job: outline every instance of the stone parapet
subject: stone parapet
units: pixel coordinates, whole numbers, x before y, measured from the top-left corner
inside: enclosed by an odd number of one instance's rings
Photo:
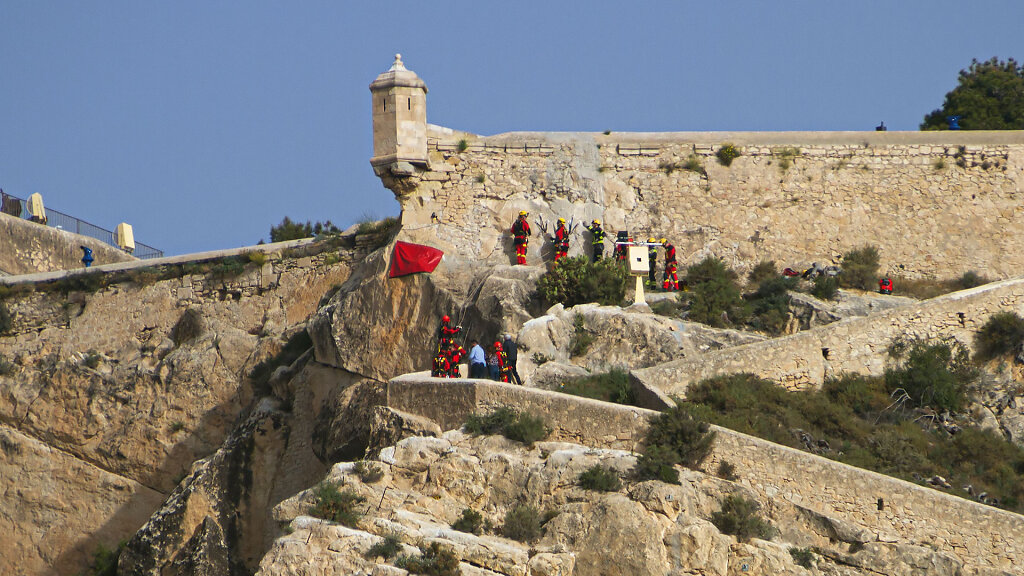
[[[133,257],[97,239],[42,225],[6,214],[0,212],[0,272],[6,273],[1,275],[16,275],[43,272],[83,269],[81,245],[92,249],[96,264],[138,261]]]
[[[687,358],[632,372],[646,386],[657,388],[667,394],[684,396],[688,385],[716,376],[745,372],[776,381],[790,390],[818,387],[828,377],[848,373],[883,375],[889,357],[888,348],[896,338],[915,338],[931,340],[955,339],[973,350],[974,336],[992,315],[1001,312],[1024,313],[1024,276],[941,296],[915,304],[883,311],[867,317],[851,318],[791,335],[707,353],[698,358]]]

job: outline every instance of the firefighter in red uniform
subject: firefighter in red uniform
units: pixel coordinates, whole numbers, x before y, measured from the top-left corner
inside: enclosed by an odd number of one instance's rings
[[[449,363],[447,377],[452,378],[457,378],[461,377],[459,370],[459,364],[462,357],[466,354],[466,350],[461,345],[453,344],[448,351],[448,359]]]
[[[662,238],[661,243],[665,252],[664,257],[665,265],[663,287],[666,291],[679,289],[679,284],[676,271],[677,271],[676,251],[673,245],[669,243],[666,238]]]
[[[504,351],[500,341],[494,343],[494,349],[498,361],[499,375],[499,381],[507,383],[509,382],[510,370],[508,363],[507,353]]]
[[[440,351],[435,354],[431,375],[433,377],[437,377],[441,378],[446,377],[450,369],[449,362],[446,351]]]
[[[554,233],[553,241],[555,249],[554,261],[558,262],[561,258],[566,257],[569,247],[569,233],[566,228],[566,222],[564,218],[559,218],[556,229]]]
[[[517,265],[525,265],[528,241],[528,237],[533,234],[526,219],[528,213],[525,211],[520,211],[519,216],[512,226],[511,229],[514,239],[517,261]]]
[[[893,284],[891,278],[886,277],[879,280],[879,293],[884,294],[892,294],[893,288]]]
[[[454,336],[458,334],[461,330],[461,326],[451,327],[451,318],[447,315],[444,315],[441,320],[438,348],[436,349],[439,353],[444,351],[454,344]]]

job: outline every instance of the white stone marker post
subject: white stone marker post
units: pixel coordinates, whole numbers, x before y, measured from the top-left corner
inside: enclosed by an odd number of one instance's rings
[[[628,257],[630,268],[630,274],[636,278],[634,304],[645,304],[645,295],[643,285],[643,278],[649,274],[649,262],[648,249],[646,243],[641,245],[628,246]]]

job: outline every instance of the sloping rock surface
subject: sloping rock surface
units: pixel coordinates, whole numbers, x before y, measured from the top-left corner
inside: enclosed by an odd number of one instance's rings
[[[501,437],[469,437],[455,430],[438,437],[410,437],[380,451],[376,464],[383,477],[363,482],[354,463],[338,463],[324,480],[365,499],[358,509],[365,514],[350,528],[306,515],[317,499],[312,489],[280,503],[274,515],[289,526],[263,559],[257,574],[268,576],[308,574],[406,574],[395,560],[369,555],[370,548],[388,535],[402,541],[401,555],[420,555],[418,547],[437,543],[457,554],[462,574],[542,575],[683,574],[738,576],[744,573],[798,575],[810,573],[795,562],[790,546],[817,546],[819,552],[810,554],[815,573],[855,576],[927,573],[948,576],[962,573],[957,559],[913,544],[868,542],[854,552],[842,538],[861,538],[859,531],[818,515],[813,519],[785,501],[771,501],[764,508],[777,523],[785,519],[797,542],[753,540],[743,542],[722,533],[708,520],[725,494],[751,495],[743,487],[695,471],[683,470],[680,485],[626,481],[618,491],[597,492],[580,489],[576,480],[588,468],[601,464],[626,478],[636,459],[631,453],[556,442],[540,442],[530,449]],[[508,511],[524,504],[543,514],[543,529],[536,539],[522,543],[502,536]],[[484,523],[478,534],[456,531],[451,526],[467,508],[481,513]]]

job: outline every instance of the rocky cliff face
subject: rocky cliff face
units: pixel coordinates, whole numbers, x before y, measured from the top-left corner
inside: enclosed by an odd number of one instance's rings
[[[779,500],[761,503],[783,531],[779,541],[742,543],[719,533],[707,520],[724,495],[744,488],[698,472],[687,472],[682,488],[636,482],[613,494],[592,494],[573,486],[583,468],[599,461],[625,472],[634,460],[629,454],[550,442],[531,450],[498,438],[469,439],[427,420],[387,408],[387,379],[428,367],[440,315],[449,314],[464,326],[464,335],[486,341],[504,332],[519,334],[521,372],[534,385],[589,371],[650,366],[762,339],[752,334],[712,329],[635,310],[588,306],[540,310],[532,289],[542,267],[492,267],[448,257],[433,274],[386,280],[388,250],[346,250],[292,254],[226,279],[199,272],[170,280],[111,285],[94,293],[16,293],[3,302],[14,315],[14,334],[0,339],[0,355],[13,362],[13,371],[0,376],[0,525],[17,543],[15,557],[0,556],[0,572],[18,575],[79,572],[98,543],[109,547],[134,533],[120,560],[121,575],[405,573],[388,563],[362,556],[383,534],[397,533],[411,555],[419,542],[439,541],[458,550],[464,574],[743,573],[753,570],[801,574],[787,548],[817,546],[819,574],[957,573],[957,559],[899,542],[879,543],[858,529]],[[496,525],[517,502],[558,511],[538,541],[524,545],[491,533],[478,536],[455,533],[447,527],[464,508],[476,508]],[[329,471],[332,481],[342,481],[379,505],[354,530],[304,517],[312,487]],[[350,462],[368,453],[387,463],[384,481],[366,484],[356,480]],[[573,353],[573,339],[580,329],[592,338],[586,351]]]
[[[129,544],[120,564],[121,573],[139,575],[212,573],[250,574],[257,568],[260,557],[280,530],[269,516],[274,504],[323,478],[324,464],[361,456],[368,446],[413,430],[404,419],[381,410],[384,380],[427,366],[435,342],[439,317],[445,313],[462,319],[468,334],[518,329],[532,305],[531,279],[541,272],[536,269],[478,269],[460,262],[446,264],[433,274],[385,280],[388,251],[380,249],[353,266],[351,275],[323,304],[308,323],[313,349],[290,366],[280,366],[268,382],[276,400],[263,400],[242,426],[236,428],[215,454],[199,462]]]
[[[437,437],[409,437],[379,452],[381,479],[362,479],[353,462],[335,464],[325,481],[366,499],[357,509],[364,514],[352,528],[305,515],[318,498],[311,489],[279,504],[274,516],[289,526],[262,560],[258,574],[272,576],[311,574],[407,574],[390,559],[371,553],[371,547],[389,537],[401,542],[399,554],[415,557],[434,542],[456,553],[461,574],[524,576],[650,574],[740,575],[745,573],[798,575],[812,573],[850,576],[880,574],[961,574],[960,561],[948,555],[904,543],[868,542],[874,535],[780,500],[763,503],[769,519],[784,528],[775,539],[742,541],[722,533],[709,520],[726,495],[750,496],[742,486],[695,471],[683,471],[680,486],[654,482],[625,482],[621,489],[609,492],[588,491],[578,486],[578,478],[586,469],[599,464],[628,479],[636,457],[630,453],[555,442],[541,442],[530,448],[500,437],[470,437],[454,430]],[[524,504],[543,514],[542,533],[522,542],[502,535],[508,511]],[[484,527],[476,534],[451,528],[466,508],[481,513]],[[808,569],[798,564],[790,549],[803,549]]]
[[[250,375],[259,363],[275,356],[315,308],[325,291],[347,279],[351,256],[320,254],[275,259],[262,266],[251,265],[239,275],[224,279],[197,267],[193,273],[159,281],[144,275],[91,292],[15,292],[1,302],[13,317],[13,333],[0,338],[0,355],[10,366],[0,374],[0,471],[0,524],[8,540],[18,543],[19,555],[0,554],[0,574],[77,573],[99,545],[112,548],[133,534],[190,471],[194,462],[215,453],[262,391]],[[199,320],[191,334],[175,333],[189,308]]]

